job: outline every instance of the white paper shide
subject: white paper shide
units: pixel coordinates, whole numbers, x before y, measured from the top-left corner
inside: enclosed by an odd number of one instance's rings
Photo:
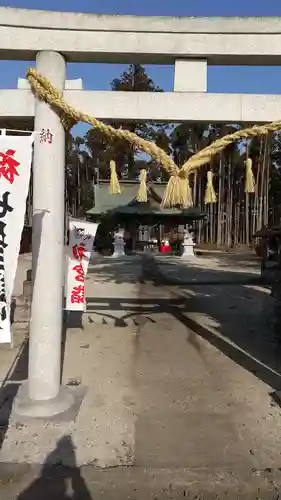
[[[81,311],[86,310],[85,287],[85,279],[96,233],[98,224],[85,221],[81,221],[73,219],[69,219],[69,239],[67,247],[67,265],[65,291],[66,301],[66,310]]]
[[[0,135],[0,343],[11,343],[10,308],[20,246],[21,236],[23,228],[30,177],[32,154],[32,150],[33,136],[20,136]]]

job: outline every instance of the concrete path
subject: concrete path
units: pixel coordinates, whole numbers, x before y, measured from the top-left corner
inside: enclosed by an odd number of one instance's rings
[[[270,288],[263,286],[257,281],[258,264],[246,267],[244,262],[237,260],[237,264],[227,265],[221,261],[219,266],[210,260],[200,267],[200,262],[185,263],[180,261],[171,262],[156,258],[153,263],[154,269],[158,268],[158,280],[165,279],[171,281],[167,288],[174,299],[182,299],[184,305],[175,311],[176,318],[187,328],[188,336],[198,347],[209,370],[215,386],[213,394],[219,393],[229,408],[225,419],[233,423],[248,452],[255,467],[274,467],[280,461],[281,445],[281,436],[279,432],[280,408],[274,405],[271,393],[281,388],[281,363],[280,320],[275,313],[278,306],[270,293]]]
[[[86,280],[87,311],[84,317],[84,324],[102,323],[122,327],[133,324],[133,313],[138,305],[139,289],[139,282],[141,274],[141,260],[139,256],[126,256],[126,258],[120,258],[102,257],[93,252]],[[127,299],[130,299],[130,304],[126,303]]]
[[[264,337],[264,332],[271,330],[263,319],[271,301],[269,290],[257,283],[258,268],[237,264],[206,262],[200,265],[173,260],[137,258],[115,261],[98,258],[92,265],[87,283],[89,303],[101,308],[101,317],[116,316],[123,326],[116,326],[116,321],[105,324],[94,321],[84,325],[84,330],[70,329],[66,339],[63,379],[64,383],[85,395],[75,421],[46,423],[40,422],[19,425],[12,421],[2,423],[3,444],[0,454],[0,487],[5,499],[15,498],[15,494],[26,490],[19,500],[48,499],[77,498],[81,499],[118,498],[192,498],[275,499],[281,482],[279,469],[281,449],[280,408],[273,404],[270,394],[280,383],[280,355],[276,356],[277,345],[271,334]],[[10,375],[10,384],[20,382],[24,377],[24,356]],[[96,467],[129,466],[135,467],[100,472]],[[52,469],[47,468],[46,464],[57,464]],[[43,469],[37,467],[45,461]],[[71,471],[62,465],[72,466]]]
[[[69,442],[64,438],[68,436],[76,450],[76,464],[90,464],[101,467],[121,465],[130,465],[134,459],[135,421],[135,401],[134,376],[136,327],[130,326],[123,319],[126,300],[130,297],[131,303],[130,308],[135,309],[138,299],[138,286],[141,269],[140,259],[134,258],[121,261],[109,259],[101,260],[95,259],[95,264],[90,266],[86,289],[89,311],[84,315],[90,317],[90,321],[83,321],[82,329],[68,328],[63,348],[63,383],[77,394],[77,404],[73,411],[63,419],[47,423],[43,421],[22,422],[14,421],[11,411],[12,400],[20,384],[26,380],[28,347],[26,341],[13,350],[6,346],[0,349],[0,358],[6,361],[0,366],[0,375],[3,387],[0,396],[0,424],[2,428],[2,446],[0,452],[0,461],[7,462],[43,463],[47,460],[50,464],[60,461],[66,465],[73,464],[73,454],[69,453]],[[116,319],[121,318],[122,327],[117,324],[103,324],[91,320],[91,304],[98,304],[97,309],[103,317],[113,316],[116,312]],[[61,443],[55,453],[54,443]],[[8,368],[10,373],[5,380]],[[116,305],[112,309],[112,301]],[[125,315],[131,313],[126,310]]]

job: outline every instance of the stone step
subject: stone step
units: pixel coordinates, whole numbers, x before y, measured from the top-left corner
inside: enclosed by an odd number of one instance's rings
[[[19,321],[14,323],[13,323],[11,327],[13,332],[28,332],[29,330],[29,321]]]
[[[25,322],[29,323],[30,315],[30,302],[29,298],[28,298],[23,295],[15,297],[12,298],[11,313],[11,320],[12,324],[14,323],[18,323]]]
[[[26,296],[22,295],[11,298],[13,303],[14,302],[16,306],[26,306],[24,305],[30,306],[31,302],[30,298]]]
[[[29,322],[30,316],[30,308],[26,306],[16,306],[15,310],[14,308],[13,319],[13,323],[22,322]]]
[[[13,347],[15,348],[21,345],[25,339],[28,335],[29,325],[27,325],[24,329],[22,324],[21,327],[23,328],[18,328],[18,326],[17,324],[12,326],[12,335]]]

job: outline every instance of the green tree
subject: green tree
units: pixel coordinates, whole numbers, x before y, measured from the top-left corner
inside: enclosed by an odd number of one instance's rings
[[[99,167],[101,177],[106,177],[109,175],[108,164],[111,159],[116,160],[117,171],[119,175],[129,178],[135,178],[138,172],[140,163],[133,148],[125,141],[117,139],[113,139],[109,140],[104,138],[98,130],[91,129],[86,136],[85,141],[86,145],[90,152],[94,164]],[[132,64],[123,72],[119,78],[115,78],[111,83],[112,91],[141,92],[160,92],[163,90],[156,85],[146,72],[145,68],[138,64]],[[167,151],[169,140],[166,125],[149,122],[142,122],[133,121],[114,121],[106,122],[116,128],[123,128],[135,133],[145,139],[152,140],[159,144],[164,145]],[[149,171],[153,172],[156,166],[153,162],[149,162]],[[142,157],[141,161],[147,164],[147,159]]]
[[[191,156],[201,149],[207,145],[208,130],[208,126],[204,124],[197,124],[183,123],[174,127],[174,128],[171,134],[171,145],[173,153],[174,160],[178,166],[182,166]]]

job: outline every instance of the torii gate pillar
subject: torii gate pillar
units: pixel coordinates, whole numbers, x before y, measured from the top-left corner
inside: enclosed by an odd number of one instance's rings
[[[29,345],[29,369],[27,386],[23,387],[15,403],[15,413],[23,416],[42,417],[50,417],[63,412],[72,405],[73,397],[68,391],[60,386],[63,300],[64,274],[64,238],[65,204],[64,200],[65,180],[65,132],[58,116],[44,101],[36,100],[35,117],[35,129],[36,133],[34,147],[33,182],[33,207],[32,252],[33,295],[32,300]],[[65,86],[66,64],[62,54],[50,51],[39,52],[36,61],[38,72],[44,75],[53,83],[55,87],[63,91]],[[50,133],[45,143],[38,132],[49,129]]]

